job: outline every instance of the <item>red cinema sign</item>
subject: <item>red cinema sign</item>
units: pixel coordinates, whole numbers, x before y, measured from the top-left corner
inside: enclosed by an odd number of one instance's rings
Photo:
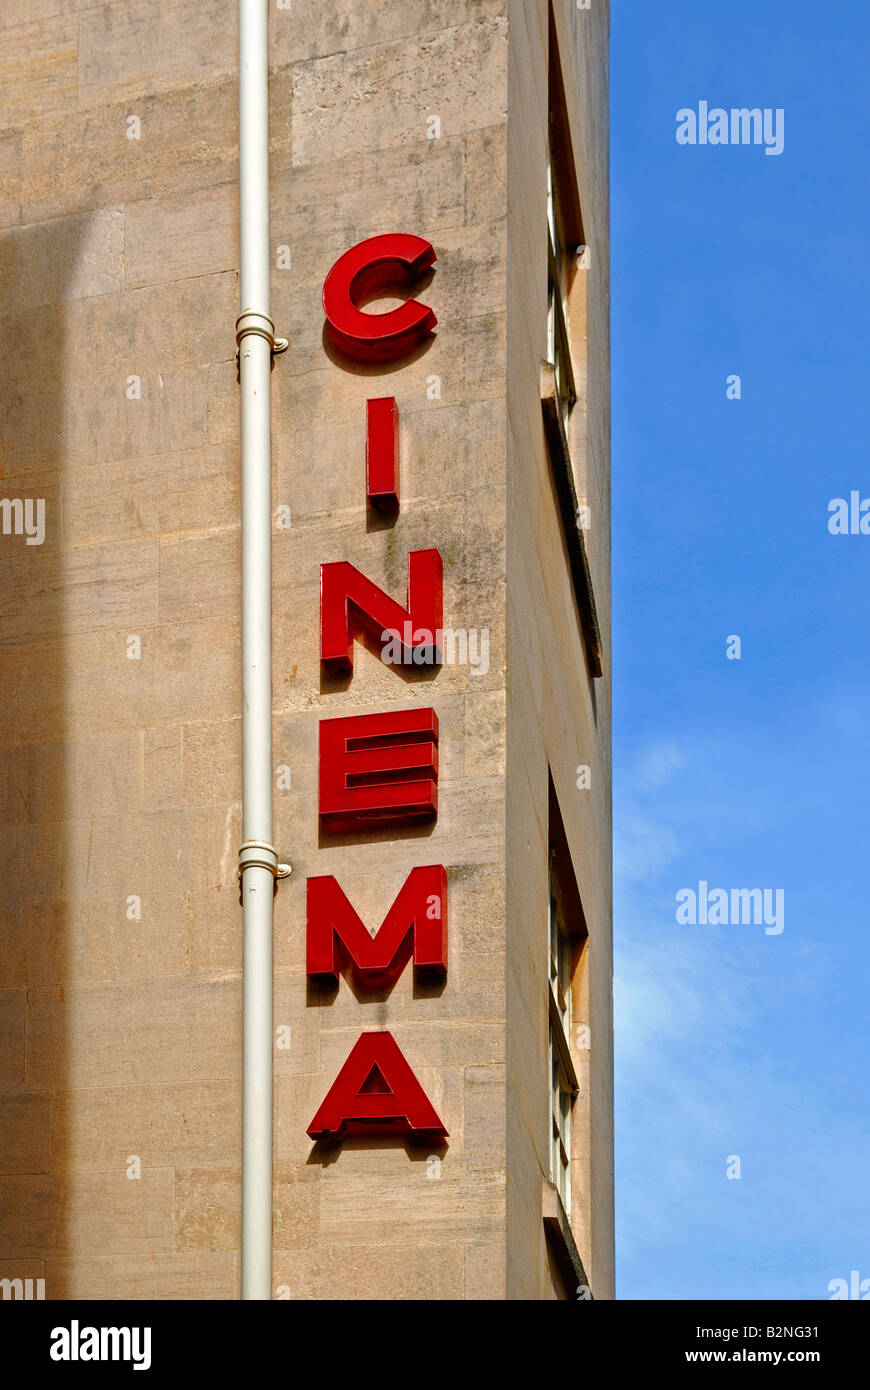
[[[340,1139],[349,1134],[394,1133],[429,1138],[445,1137],[447,1132],[390,1032],[368,1032],[358,1039],[307,1131],[312,1138],[323,1140]]]
[[[319,785],[321,826],[326,833],[346,833],[376,822],[380,825],[437,816],[438,740],[438,720],[433,708],[416,708],[412,710],[321,720],[319,733],[320,743]]]
[[[366,457],[366,488],[368,501],[380,511],[397,511],[399,506],[399,420],[397,403],[393,397],[371,399],[367,401]]]
[[[331,835],[437,818],[438,720],[434,708],[417,708],[320,720],[319,734],[319,815],[322,832]],[[318,876],[307,879],[307,973],[311,978],[336,982],[344,970],[351,972],[357,989],[390,987],[412,959],[417,975],[443,978],[447,969],[447,881],[443,865],[414,867],[372,937],[334,876]],[[436,548],[409,552],[405,604],[382,589],[346,559],[321,565],[320,661],[328,670],[352,674],[354,641],[363,635],[376,645],[389,637],[399,665],[439,665],[443,602],[442,558]],[[430,337],[437,320],[431,309],[412,298],[384,314],[363,312],[363,301],[412,284],[436,262],[432,244],[409,233],[373,237],[344,252],[326,277],[322,302],[331,340],[343,353],[360,361],[388,362],[408,355]],[[316,1140],[339,1140],[349,1134],[392,1134],[440,1139],[448,1134],[390,1032],[364,1032],[352,1049],[306,1132]],[[371,505],[385,512],[399,510],[398,408],[392,396],[367,401],[366,492]]]
[[[442,560],[437,548],[408,552],[407,606],[403,607],[346,560],[321,565],[321,662],[335,671],[353,671],[353,631],[365,627],[378,642],[385,631],[401,645],[403,665],[440,664],[440,654],[437,649],[437,634],[442,628],[443,592]]]
[[[344,253],[331,269],[324,283],[322,301],[332,340],[347,355],[361,361],[393,361],[405,356],[429,337],[438,320],[429,307],[411,298],[398,308],[382,314],[366,314],[360,306],[360,300],[404,288],[420,278],[435,262],[436,256],[431,244],[418,236],[407,234],[388,234],[367,239]]]
[[[337,983],[340,969],[349,967],[358,985],[370,984],[378,987],[396,980],[413,954],[414,969],[419,975],[441,977],[447,970],[447,947],[446,874],[442,865],[413,868],[373,938],[333,876],[312,877],[307,880],[307,974]]]

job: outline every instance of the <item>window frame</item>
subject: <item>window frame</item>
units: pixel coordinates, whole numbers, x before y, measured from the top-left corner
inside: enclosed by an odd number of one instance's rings
[[[571,255],[565,233],[558,187],[558,169],[551,138],[548,142],[547,175],[548,283],[547,326],[547,359],[554,368],[561,416],[566,429],[571,410],[576,402],[577,394],[568,323],[568,288],[566,267]],[[549,116],[550,126],[558,118],[551,109]]]
[[[555,864],[555,853],[551,850],[549,868],[548,948],[548,969],[550,1114],[549,1156],[550,1180],[557,1189],[567,1216],[571,1216],[571,1168],[573,1133],[573,1108],[580,1089],[572,1055],[573,993],[576,965],[576,943],[569,927]]]
[[[575,1180],[574,1151],[580,1135],[588,1141],[589,1113],[585,1103],[578,1114],[575,1110],[576,1101],[584,1099],[579,1076],[588,1077],[589,1055],[586,1042],[581,1053],[577,1041],[577,1009],[584,1018],[588,1007],[589,964],[588,959],[589,932],[573,861],[551,769],[548,769],[548,915],[546,953],[548,1016],[548,1162],[551,1184],[570,1227],[572,1215]],[[550,935],[554,924],[561,934],[558,940]],[[560,991],[554,988],[554,974],[560,976]],[[562,943],[561,968],[558,946]]]

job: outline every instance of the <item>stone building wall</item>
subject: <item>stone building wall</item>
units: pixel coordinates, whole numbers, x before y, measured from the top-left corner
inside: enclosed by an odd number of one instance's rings
[[[541,652],[520,640],[510,607],[525,605],[539,627],[551,601],[527,575],[551,540],[539,486],[532,357],[539,354],[539,307],[524,306],[541,274],[510,182],[525,138],[508,120],[522,83],[539,82],[544,0],[294,0],[289,11],[270,6],[272,314],[291,347],[273,368],[275,845],[295,870],[275,900],[275,982],[275,1058],[275,1291],[282,1298],[475,1299],[552,1296],[538,1266],[541,1225],[510,1216],[506,1169],[526,1170],[543,1110],[517,1141],[507,1091],[516,964],[506,970],[530,887],[512,850],[541,796],[542,711],[569,709],[574,735],[549,750],[563,785],[576,742],[594,741],[601,774],[589,805],[566,810],[600,947],[595,1030],[608,1019],[609,819],[605,696],[592,732],[588,688],[572,635],[544,705],[530,709]],[[239,436],[234,327],[238,306],[236,13],[227,0],[5,0],[0,17],[0,315],[6,346],[0,374],[0,471],[5,498],[45,500],[45,541],[0,534],[0,782],[3,810],[0,921],[0,1277],[45,1277],[48,1298],[234,1298],[240,1290],[241,920],[235,867],[241,834]],[[439,816],[433,827],[339,837],[322,836],[317,819],[317,729],[322,717],[431,704],[440,718]],[[390,993],[360,995],[343,979],[336,994],[305,981],[305,877],[334,873],[363,918],[376,927],[412,866],[438,862],[447,867],[451,957],[444,987],[420,986],[409,967]],[[319,663],[319,564],[347,558],[404,604],[408,550],[434,546],[444,556],[444,627],[488,632],[489,661],[407,674],[357,641],[352,679],[329,677]],[[349,367],[324,341],[320,287],[338,255],[363,237],[399,229],[431,239],[439,261],[421,294],[440,320],[431,344],[392,368]],[[391,1029],[450,1133],[443,1152],[368,1139],[323,1155],[304,1130],[360,1031]],[[365,400],[393,394],[400,410],[402,508],[394,523],[365,506]],[[607,79],[599,73],[581,142],[603,247],[607,182],[600,120]],[[602,1038],[591,1198],[608,1211],[606,1042]],[[570,77],[576,88],[607,58],[603,4]],[[589,409],[599,446],[588,489],[606,507],[606,406]],[[538,498],[533,551],[516,510],[526,491]],[[607,1231],[586,1256],[607,1295]],[[534,1286],[508,1274],[510,1241],[532,1243],[511,1258],[536,1270]],[[606,282],[596,289],[597,340],[605,354]],[[558,0],[562,28],[589,21]],[[606,398],[606,355],[595,367],[598,399]],[[566,605],[553,548],[553,593]],[[541,169],[521,173],[537,198]],[[606,548],[597,556],[604,604]]]

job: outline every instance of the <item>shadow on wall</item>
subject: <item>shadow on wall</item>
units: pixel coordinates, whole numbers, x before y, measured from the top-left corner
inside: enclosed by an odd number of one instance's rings
[[[46,1298],[66,1297],[64,1262],[69,1256],[69,1184],[64,1096],[69,1084],[65,988],[72,968],[67,890],[73,853],[67,821],[65,597],[62,546],[62,463],[71,407],[64,390],[65,302],[75,296],[85,218],[0,231],[0,299],[4,349],[0,367],[0,759],[1,826],[0,831],[0,1279],[25,1281],[24,1296],[41,1293],[36,1281],[44,1278]],[[2,1285],[2,1298],[23,1296],[17,1285]]]

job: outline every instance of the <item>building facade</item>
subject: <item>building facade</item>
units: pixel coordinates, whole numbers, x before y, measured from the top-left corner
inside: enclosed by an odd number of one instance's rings
[[[613,1297],[609,554],[608,4],[570,0],[271,0],[270,23],[272,318],[290,346],[272,367],[275,846],[294,871],[275,897],[274,1297],[300,1299],[542,1300]],[[240,679],[237,62],[235,6],[222,0],[6,0],[0,19],[0,254],[6,351],[0,387],[3,890],[0,914],[0,1279],[43,1280],[46,1298],[238,1298],[241,1140]],[[326,814],[322,743],[328,721],[399,714],[437,724],[437,811],[363,822]],[[368,239],[398,233],[422,239],[436,257],[407,290],[373,286],[364,309],[381,314],[415,296],[438,320],[396,357],[373,361],[348,352],[323,315],[323,282],[342,256]],[[365,972],[336,936],[335,971],[312,967],[313,900],[326,882],[371,934],[384,924],[415,869],[444,870],[422,899],[444,923],[442,960],[412,959],[410,934],[391,971]],[[387,1033],[444,1132],[354,1125],[338,1140],[308,1133],[362,1036]],[[440,662],[391,658],[362,601],[344,599],[349,660],[326,659],[320,585],[357,573],[398,606],[416,617],[412,555],[440,556]],[[372,484],[371,469],[393,463],[398,458],[397,504]],[[383,1095],[391,1079],[373,1071],[354,1094]]]

